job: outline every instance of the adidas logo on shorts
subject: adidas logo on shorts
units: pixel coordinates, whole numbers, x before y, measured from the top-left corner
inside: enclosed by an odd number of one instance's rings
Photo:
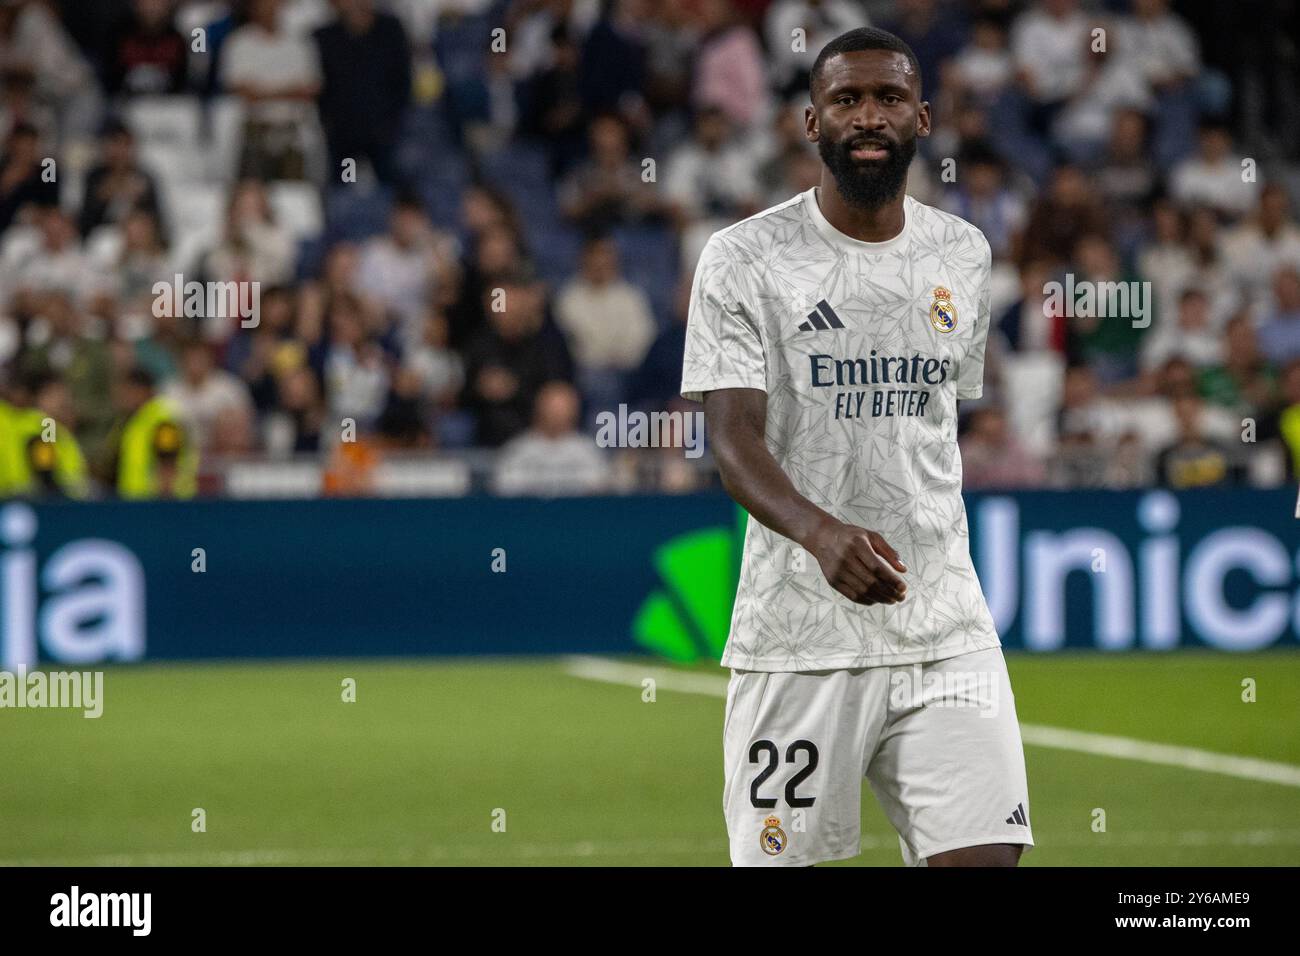
[[[1008,824],[1023,826],[1027,826],[1027,818],[1022,804],[1018,804],[1012,814],[1004,821]]]

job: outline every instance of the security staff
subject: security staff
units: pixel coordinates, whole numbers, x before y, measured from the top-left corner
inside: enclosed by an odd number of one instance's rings
[[[89,487],[85,458],[71,429],[59,423],[40,409],[19,407],[0,400],[0,495],[7,497],[62,497],[80,499],[88,497]]]
[[[120,497],[130,499],[193,498],[197,491],[198,455],[191,436],[177,408],[170,400],[154,394],[154,380],[147,371],[137,368],[127,373],[117,384],[116,399],[121,413],[108,442],[114,458],[107,469],[107,477]]]

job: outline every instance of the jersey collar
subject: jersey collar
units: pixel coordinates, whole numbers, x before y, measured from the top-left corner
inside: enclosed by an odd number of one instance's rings
[[[889,239],[877,242],[867,242],[849,236],[830,224],[820,209],[818,198],[819,187],[814,186],[804,192],[803,197],[805,208],[815,228],[833,246],[850,252],[870,254],[879,254],[899,248],[907,241],[914,216],[913,198],[905,194],[903,203],[904,221],[902,229],[897,235]]]

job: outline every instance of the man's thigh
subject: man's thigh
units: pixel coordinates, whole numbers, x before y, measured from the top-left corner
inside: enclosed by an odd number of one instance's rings
[[[734,866],[804,866],[857,855],[860,848],[861,780],[886,714],[884,668],[791,673],[733,671],[729,685],[724,730],[725,781],[723,802]]]
[[[890,668],[890,708],[888,721],[867,771],[868,780],[888,818],[899,833],[904,860],[909,865],[924,865],[926,858],[936,858],[936,863],[1006,859],[1008,852],[997,845],[1032,847],[1027,785],[1021,737],[1005,661],[999,647],[925,664]],[[940,859],[952,850],[964,852]]]

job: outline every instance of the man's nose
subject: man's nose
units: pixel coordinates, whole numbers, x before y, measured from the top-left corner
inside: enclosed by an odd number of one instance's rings
[[[861,105],[854,115],[853,122],[854,128],[865,131],[881,130],[886,126],[884,112],[872,98],[868,97],[863,100]]]

